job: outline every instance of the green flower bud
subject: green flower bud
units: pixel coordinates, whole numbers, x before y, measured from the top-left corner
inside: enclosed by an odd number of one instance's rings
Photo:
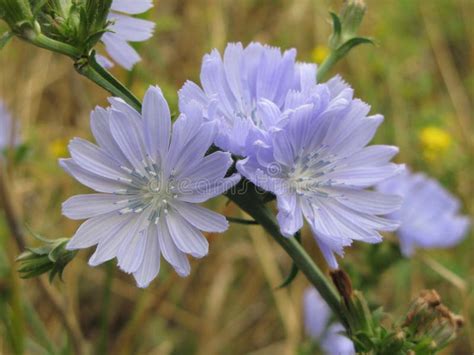
[[[363,0],[348,0],[345,4],[341,14],[342,31],[342,35],[343,39],[347,40],[356,36],[361,23],[365,14],[366,10],[366,6]]]
[[[107,17],[111,6],[112,0],[48,0],[37,13],[37,18],[43,34],[52,39],[75,47],[85,54],[97,43],[103,33],[107,30],[108,22]]]
[[[71,251],[64,249],[69,239],[65,238],[54,240],[49,240],[39,237],[45,244],[42,246],[35,248],[29,248],[18,257],[17,260],[19,262],[20,266],[18,270],[22,278],[32,278],[48,272],[50,281],[52,281],[57,274],[61,280],[64,269],[70,261],[74,258],[78,251]]]
[[[36,1],[20,0],[0,0],[0,18],[9,25],[11,33],[37,46],[66,55],[76,60],[89,55],[92,49],[97,43],[109,25],[108,18],[112,0],[40,0]],[[6,41],[9,37],[2,38]]]
[[[336,15],[335,13],[331,13],[333,24],[333,32],[329,40],[329,46],[332,50],[346,53],[353,47],[359,44],[366,43],[373,43],[370,39],[358,36],[357,33],[365,14],[366,6],[363,0],[347,0],[340,16]]]
[[[0,0],[0,18],[6,22],[10,28],[11,32],[16,35],[23,36],[25,32],[34,28],[34,18],[32,10],[30,4],[27,0]]]

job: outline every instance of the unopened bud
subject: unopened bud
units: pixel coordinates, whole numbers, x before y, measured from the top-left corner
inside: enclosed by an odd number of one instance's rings
[[[65,238],[54,240],[47,240],[42,238],[41,240],[46,243],[43,246],[35,248],[29,248],[17,258],[17,262],[19,262],[20,266],[18,270],[21,278],[32,278],[48,272],[50,280],[51,282],[57,274],[61,280],[64,269],[77,253],[76,251],[71,251],[64,249],[69,239]]]
[[[366,9],[366,3],[362,0],[347,0],[341,14],[342,34],[345,40],[352,38],[356,35],[364,16]]]

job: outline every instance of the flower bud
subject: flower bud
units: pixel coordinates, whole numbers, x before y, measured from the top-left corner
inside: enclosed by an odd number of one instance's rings
[[[33,13],[28,0],[0,0],[0,19],[4,20],[8,25],[13,33],[20,36],[23,36],[25,31],[30,30],[34,28],[34,18]]]
[[[89,51],[97,42],[106,30],[108,23],[107,17],[111,6],[112,0],[67,0],[63,1],[50,1],[46,3],[38,13],[38,21],[44,34],[50,38],[73,46],[85,52]]]
[[[355,37],[365,14],[366,10],[366,6],[363,0],[347,0],[341,14],[342,34],[343,40],[344,42],[349,39]]]
[[[69,262],[73,259],[77,252],[66,250],[65,247],[69,239],[65,238],[54,240],[40,239],[46,243],[43,246],[35,248],[29,248],[16,259],[21,264],[18,270],[22,278],[33,278],[45,273],[49,273],[49,278],[51,282],[57,274],[61,280],[64,269]]]

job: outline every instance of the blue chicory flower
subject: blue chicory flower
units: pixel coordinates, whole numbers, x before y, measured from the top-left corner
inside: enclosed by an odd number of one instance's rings
[[[0,152],[10,146],[17,146],[21,143],[21,139],[19,126],[18,121],[15,121],[10,114],[3,103],[0,100]]]
[[[421,173],[412,173],[408,170],[403,174],[399,175],[378,185],[378,192],[396,194],[403,197],[404,201],[400,210],[391,213],[387,217],[398,220],[402,223],[396,233],[400,241],[402,253],[406,256],[411,256],[417,247],[422,248],[444,248],[451,247],[461,242],[466,235],[470,224],[469,217],[459,215],[460,204],[459,200],[440,185],[436,180],[432,179]]]
[[[107,32],[103,34],[101,40],[104,44],[107,52],[114,61],[127,70],[131,70],[134,65],[142,59],[136,51],[128,42],[140,42],[145,41],[152,37],[155,26],[154,22],[128,16],[144,13],[154,6],[152,0],[113,0],[110,13],[108,19],[111,23]],[[104,56],[97,55],[97,59],[100,64],[108,68],[113,66],[113,63]]]
[[[344,335],[344,327],[339,323],[335,323],[331,324],[331,311],[327,304],[317,291],[317,290],[311,287],[305,290],[303,297],[303,312],[305,328],[307,335],[320,344],[322,349],[326,355],[351,355],[355,354],[355,349],[351,340]]]
[[[272,122],[266,122],[261,112],[263,103],[270,102],[283,111],[289,100],[299,95],[306,98],[316,85],[316,64],[296,63],[296,49],[291,49],[281,53],[280,49],[257,43],[251,43],[245,48],[239,43],[229,43],[222,58],[217,49],[204,56],[200,77],[202,88],[188,80],[179,93],[180,107],[193,100],[200,103],[203,107],[204,115],[209,119],[217,121],[219,131],[215,142],[217,146],[224,150],[240,156],[248,156],[252,149],[254,142],[264,139],[265,133],[273,129]]]
[[[353,239],[375,244],[383,239],[378,231],[394,231],[399,223],[379,216],[398,210],[401,204],[400,196],[367,190],[376,184],[400,172],[403,166],[389,162],[398,151],[397,147],[381,145],[365,147],[370,142],[383,119],[381,115],[367,116],[371,108],[361,101],[352,97],[352,90],[337,77],[327,84],[319,84],[309,97],[303,98],[298,95],[291,100],[291,107],[282,113],[274,103],[266,102],[262,105],[262,121],[277,122],[268,139],[255,145],[252,155],[237,164],[239,172],[260,187],[276,194],[279,213],[277,217],[282,234],[291,238],[303,225],[303,215],[309,224],[323,255],[331,268],[336,269],[338,265],[334,252],[342,256],[344,247],[351,245]]]
[[[79,138],[72,139],[69,148],[72,158],[59,161],[61,166],[80,182],[99,193],[75,196],[63,203],[63,214],[72,219],[86,219],[66,247],[71,250],[99,245],[89,261],[90,266],[95,266],[117,256],[119,268],[128,273],[133,273],[139,287],[146,287],[158,274],[160,267],[160,253],[171,264],[179,275],[184,276],[190,274],[190,266],[186,253],[198,258],[208,254],[208,242],[201,232],[224,232],[229,224],[223,216],[197,205],[224,192],[238,182],[241,177],[237,174],[224,178],[232,162],[230,153],[218,152],[205,156],[216,135],[216,128],[214,122],[204,122],[199,107],[190,105],[172,126],[169,108],[159,88],[151,86],[144,99],[142,116],[122,100],[114,98],[110,99],[112,107],[108,109],[98,108],[91,114],[91,127],[98,146]]]

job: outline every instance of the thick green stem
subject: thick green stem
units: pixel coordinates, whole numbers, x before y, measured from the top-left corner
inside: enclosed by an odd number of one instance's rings
[[[240,186],[247,186],[246,190],[238,188],[227,193],[227,196],[243,210],[256,220],[290,256],[294,262],[318,291],[334,312],[344,324],[346,324],[345,317],[342,312],[340,298],[336,291],[328,279],[321,271],[302,247],[295,238],[286,238],[280,232],[279,226],[272,213],[260,200],[260,197],[256,190],[255,186],[244,179]]]
[[[78,72],[115,96],[121,98],[139,112],[141,112],[141,102],[133,94],[130,90],[129,90],[118,80],[110,73],[102,67],[96,62],[93,54],[83,63],[80,61],[76,62],[75,67]]]

